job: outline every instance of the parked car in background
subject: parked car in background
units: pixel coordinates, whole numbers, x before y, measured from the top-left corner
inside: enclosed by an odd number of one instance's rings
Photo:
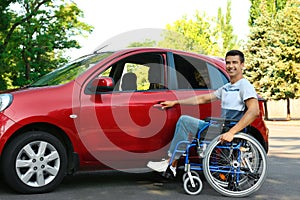
[[[67,174],[71,174],[79,170],[104,170],[108,169],[123,170],[141,168],[145,168],[148,161],[163,156],[173,136],[176,122],[180,115],[185,114],[201,118],[220,116],[221,109],[219,101],[204,105],[190,106],[177,105],[170,109],[162,110],[159,103],[166,100],[179,99],[210,92],[215,90],[229,81],[229,77],[226,73],[224,59],[175,50],[158,48],[130,48],[111,52],[97,52],[80,58],[48,74],[29,86],[16,90],[0,94],[0,144],[1,168],[5,181],[15,190],[22,193],[35,193],[48,192],[56,188]],[[253,122],[249,131],[261,144],[268,152],[268,131],[263,120],[263,104],[260,100],[261,115]]]

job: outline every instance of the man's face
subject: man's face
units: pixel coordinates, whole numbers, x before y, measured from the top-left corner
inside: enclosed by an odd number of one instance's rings
[[[233,78],[238,76],[242,76],[243,73],[244,63],[241,63],[240,59],[238,55],[234,56],[227,56],[226,59],[226,70],[230,77]]]

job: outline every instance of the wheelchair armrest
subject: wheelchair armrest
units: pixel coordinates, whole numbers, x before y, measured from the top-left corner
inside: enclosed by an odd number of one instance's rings
[[[208,117],[203,120],[207,122],[211,122],[213,121],[219,123],[227,124],[234,123],[232,124],[236,123],[235,124],[240,120],[232,119],[221,118],[213,117]]]
[[[208,117],[203,120],[212,124],[218,125],[223,128],[222,132],[229,130],[229,128],[230,128],[237,124],[239,120],[233,119],[222,118],[212,117]],[[247,131],[247,128],[246,128],[242,131],[245,132]]]

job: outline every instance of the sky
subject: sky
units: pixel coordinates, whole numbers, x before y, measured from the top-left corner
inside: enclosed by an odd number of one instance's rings
[[[94,31],[86,38],[81,37],[78,39],[82,47],[81,49],[71,50],[68,54],[74,59],[82,55],[93,52],[96,48],[110,39],[124,33],[142,29],[164,29],[167,24],[172,24],[177,20],[181,19],[185,15],[191,18],[195,15],[196,11],[204,12],[209,16],[217,16],[218,9],[220,6],[225,14],[226,10],[227,0],[143,0],[109,0],[105,1],[95,0],[73,0],[84,13],[83,21],[94,27]],[[250,4],[249,0],[232,0],[231,8],[232,24],[234,29],[234,33],[238,35],[239,39],[243,39],[247,36],[249,29],[247,24],[249,13]]]

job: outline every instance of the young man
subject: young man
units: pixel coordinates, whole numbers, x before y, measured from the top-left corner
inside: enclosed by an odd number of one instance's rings
[[[233,140],[234,135],[252,123],[259,115],[259,107],[256,93],[254,88],[248,80],[243,77],[244,61],[244,54],[238,50],[232,50],[227,52],[225,57],[226,65],[226,70],[230,78],[230,82],[226,84],[214,92],[185,99],[172,101],[161,102],[164,110],[177,104],[185,104],[194,105],[208,103],[219,99],[221,100],[222,118],[239,120],[237,124],[228,131],[220,135],[220,139],[222,142],[227,141],[229,142]],[[182,155],[175,155],[173,163],[169,163],[171,157],[175,150],[176,144],[181,141],[185,141],[189,139],[189,133],[193,133],[195,135],[205,122],[199,119],[184,115],[177,121],[175,132],[168,153],[169,159],[158,162],[148,162],[147,166],[152,169],[159,172],[165,172],[170,164],[170,168],[174,176],[176,175],[176,171],[177,159]]]

